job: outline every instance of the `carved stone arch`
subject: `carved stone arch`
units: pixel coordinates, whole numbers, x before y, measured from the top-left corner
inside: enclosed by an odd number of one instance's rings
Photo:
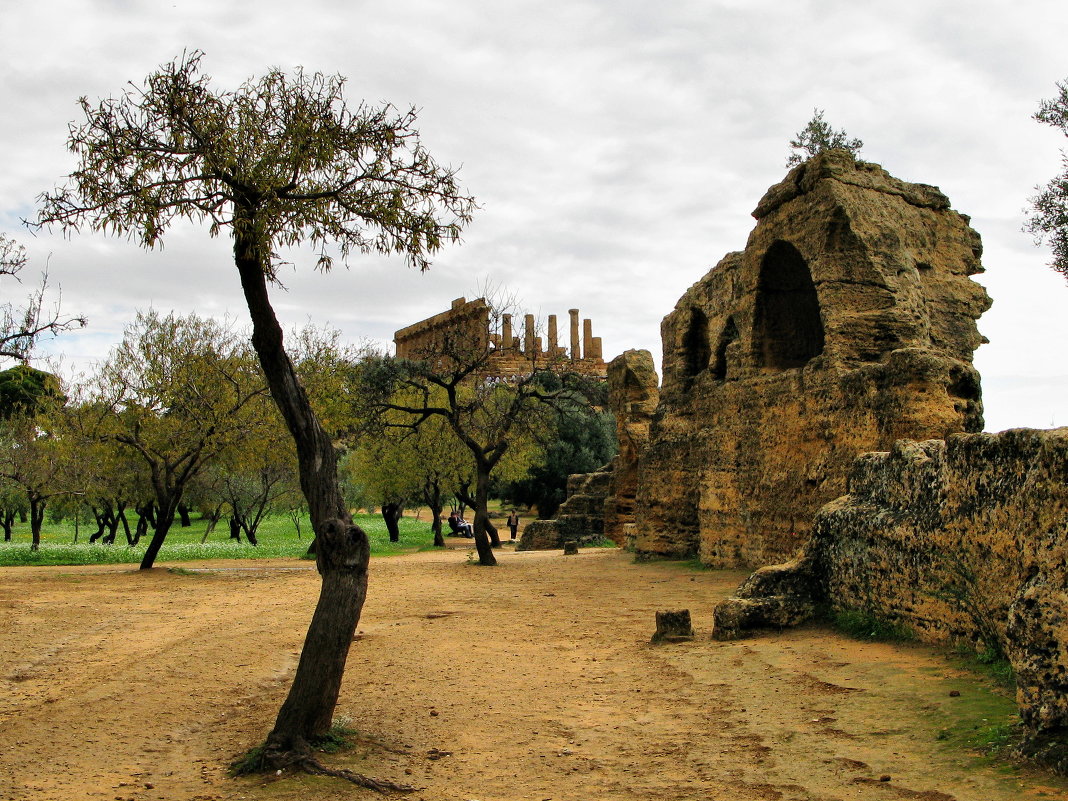
[[[726,379],[728,374],[728,347],[739,338],[739,331],[732,315],[727,320],[720,334],[714,356],[712,371],[713,377],[717,380],[722,381]]]
[[[778,240],[769,247],[762,260],[754,309],[753,337],[752,342],[754,360],[757,367],[781,370],[802,366],[824,351],[824,332],[818,296],[806,261],[794,246],[783,240]]]

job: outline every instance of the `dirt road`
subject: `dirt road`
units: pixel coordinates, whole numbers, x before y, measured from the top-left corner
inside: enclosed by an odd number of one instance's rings
[[[498,568],[472,567],[462,549],[375,560],[359,639],[353,646],[339,709],[366,738],[354,751],[325,758],[332,764],[422,788],[408,798],[442,801],[722,799],[755,800],[905,799],[975,801],[1068,797],[1062,786],[1039,775],[1005,776],[941,745],[935,736],[961,677],[926,648],[857,643],[820,628],[731,643],[709,639],[713,604],[736,586],[742,573],[694,572],[666,563],[635,565],[625,553],[593,549],[568,558],[557,552],[501,553]],[[228,779],[227,763],[264,737],[284,696],[320,583],[309,563],[223,563],[139,572],[122,567],[0,568],[0,799],[182,800],[379,798],[335,779],[303,776]],[[651,646],[656,609],[690,608],[699,637],[691,643]]]

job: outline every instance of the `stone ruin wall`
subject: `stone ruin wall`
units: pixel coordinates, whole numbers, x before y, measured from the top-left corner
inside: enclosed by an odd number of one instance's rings
[[[604,378],[607,369],[603,359],[601,338],[593,336],[591,319],[585,318],[580,322],[578,309],[570,309],[570,348],[558,344],[558,315],[548,315],[547,342],[543,344],[534,315],[526,313],[523,323],[523,336],[516,335],[511,314],[501,314],[498,329],[489,304],[482,298],[469,301],[462,297],[453,301],[450,309],[397,331],[394,338],[398,358],[419,359],[442,352],[442,343],[447,339],[463,341],[464,345],[478,351],[492,349],[487,374],[501,378],[529,374],[533,367],[557,366],[586,376]]]
[[[606,467],[591,473],[570,475],[567,480],[566,499],[559,507],[554,519],[532,521],[526,526],[516,547],[516,551],[557,549],[564,547],[565,542],[572,541],[581,546],[601,539],[605,532],[604,504],[612,481],[612,470]]]
[[[610,362],[607,371],[610,407],[615,417],[618,452],[612,463],[612,477],[608,496],[604,503],[604,535],[619,545],[634,549],[637,532],[638,459],[648,444],[650,428],[659,400],[658,379],[651,353],[645,350],[628,350]]]
[[[767,192],[753,213],[758,221],[744,251],[729,254],[687,292],[663,322],[663,385],[647,443],[637,465],[635,549],[640,556],[698,556],[706,564],[719,567],[755,566],[785,560],[809,538],[812,518],[823,504],[843,494],[850,464],[862,452],[888,449],[897,438],[929,439],[983,428],[979,378],[972,365],[972,353],[982,341],[974,322],[991,303],[984,289],[969,278],[980,271],[981,239],[936,187],[899,181],[877,166],[857,161],[845,151],[828,151],[797,167]]]
[[[896,442],[889,452],[864,454],[855,461],[846,494],[823,507],[815,519],[812,538],[795,561],[757,571],[715,611],[715,637],[728,640],[755,628],[778,628],[803,622],[821,610],[861,610],[878,618],[903,623],[927,642],[967,641],[981,651],[992,649],[1006,654],[1016,673],[1017,700],[1026,734],[1025,751],[1068,773],[1068,469],[1068,428],[1043,431],[1020,429],[996,434],[954,434],[946,440]]]
[[[899,182],[879,169],[832,150],[800,166],[764,197],[754,214],[759,221],[744,252],[731,254],[690,290],[664,322],[664,383],[646,444],[628,466],[637,476],[635,538],[638,554],[690,555],[716,566],[773,565],[759,569],[715,609],[714,636],[726,640],[756,629],[790,626],[830,610],[858,610],[909,626],[921,639],[934,642],[962,641],[1006,654],[1015,670],[1025,752],[1068,774],[1068,429],[977,434],[982,427],[979,379],[970,362],[981,340],[974,322],[990,304],[985,291],[968,278],[980,270],[980,238],[935,188]],[[798,548],[796,559],[776,565]],[[618,359],[609,370],[629,368]]]

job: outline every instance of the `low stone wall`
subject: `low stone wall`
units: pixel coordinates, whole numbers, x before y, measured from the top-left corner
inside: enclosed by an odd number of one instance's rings
[[[898,441],[889,453],[867,453],[856,460],[849,481],[849,494],[822,507],[814,522],[812,539],[793,563],[760,569],[715,610],[716,636],[726,640],[750,629],[791,625],[812,616],[818,609],[862,611],[910,626],[923,641],[967,640],[981,649],[995,649],[1007,655],[1017,674],[1017,700],[1027,734],[1026,750],[1066,772],[1068,763],[1068,428],[1045,431],[1022,429],[996,434],[961,434],[927,442]]]
[[[572,541],[582,544],[597,540],[604,536],[604,505],[611,486],[612,472],[607,467],[593,473],[568,476],[567,489],[567,500],[559,507],[556,519],[534,521],[527,525],[515,550],[541,550],[562,548],[565,542]]]

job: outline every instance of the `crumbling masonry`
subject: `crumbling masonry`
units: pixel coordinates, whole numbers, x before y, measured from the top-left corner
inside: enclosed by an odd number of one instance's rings
[[[488,374],[500,378],[530,373],[533,364],[539,367],[556,365],[586,376],[604,378],[607,368],[603,360],[601,338],[593,336],[591,319],[583,319],[581,338],[579,309],[570,309],[570,349],[558,344],[558,315],[548,316],[547,342],[543,345],[534,314],[525,314],[522,338],[513,330],[513,315],[501,314],[498,322],[485,298],[468,301],[462,297],[453,301],[450,309],[396,331],[394,339],[398,358],[421,359],[432,357],[449,350],[441,346],[446,338],[461,339],[477,350],[491,349]]]

